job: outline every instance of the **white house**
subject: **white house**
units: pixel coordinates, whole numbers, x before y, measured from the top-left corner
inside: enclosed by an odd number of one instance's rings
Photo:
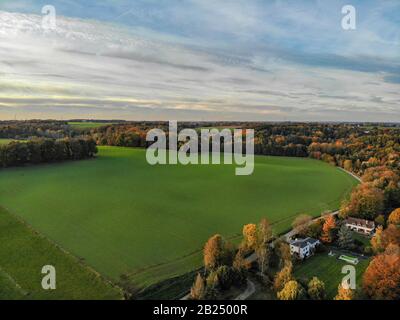
[[[301,239],[296,239],[290,242],[290,251],[292,255],[297,257],[298,258],[303,259],[307,257],[308,257],[314,253],[316,248],[320,243],[320,241],[316,239],[311,238],[307,237],[309,238]]]
[[[347,228],[353,231],[367,235],[372,235],[375,229],[375,222],[373,221],[366,220],[349,217],[345,220],[345,224]]]

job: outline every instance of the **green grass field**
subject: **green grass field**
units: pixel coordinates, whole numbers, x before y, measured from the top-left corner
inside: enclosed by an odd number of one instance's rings
[[[58,248],[47,239],[37,233],[2,208],[0,210],[0,300],[21,299],[122,299],[121,291],[108,284],[95,272],[83,265],[74,257]],[[55,290],[43,290],[41,286],[42,275],[41,270],[44,265],[53,265],[56,269],[56,282],[57,286]]]
[[[113,124],[114,123],[93,122],[68,122],[68,126],[69,125],[76,129],[89,129],[96,128]]]
[[[1,139],[0,137],[0,145],[4,145],[9,143],[15,140],[9,139]]]
[[[368,237],[364,235],[360,234],[356,232],[352,232],[352,235],[353,239],[358,241],[363,244],[364,247],[370,246],[370,241],[372,240]]]
[[[342,267],[350,263],[337,259],[338,255],[332,257],[325,253],[321,253],[306,260],[295,267],[294,276],[300,280],[307,282],[313,277],[315,276],[324,281],[328,300],[332,299],[336,296],[338,287],[345,275],[341,273]],[[362,276],[369,263],[369,259],[359,259],[359,263],[355,265],[357,286],[361,284]]]
[[[27,140],[23,140],[11,139],[6,139],[0,138],[0,145],[4,145],[8,144],[12,142],[18,142],[23,143],[27,142]]]
[[[308,159],[257,156],[254,173],[250,176],[235,176],[233,165],[207,165],[185,166],[178,165],[150,166],[145,159],[145,150],[113,147],[100,147],[98,159],[0,170],[0,204],[14,214],[19,216],[36,229],[101,273],[115,280],[123,273],[129,273],[137,285],[143,286],[193,270],[201,264],[201,249],[207,239],[215,233],[220,233],[226,237],[238,237],[244,223],[258,222],[262,217],[267,217],[273,224],[276,232],[287,230],[295,216],[300,213],[319,215],[322,211],[338,208],[341,201],[357,182],[344,172],[322,162]]]

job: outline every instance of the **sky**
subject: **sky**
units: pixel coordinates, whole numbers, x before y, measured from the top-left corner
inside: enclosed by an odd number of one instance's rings
[[[400,0],[295,1],[271,0],[130,0],[53,0],[0,0],[0,120],[13,119],[72,119],[179,120],[202,121],[214,120],[265,121],[349,121],[400,122]],[[353,5],[356,15],[356,30],[342,29],[343,5]],[[55,24],[48,27],[49,16],[41,10],[46,4],[55,7]]]

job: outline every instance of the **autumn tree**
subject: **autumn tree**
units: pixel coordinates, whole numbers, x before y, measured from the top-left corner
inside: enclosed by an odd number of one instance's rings
[[[212,270],[217,268],[222,265],[227,264],[231,264],[232,254],[232,249],[229,244],[225,241],[221,235],[217,234],[209,239],[205,245],[203,252],[204,254],[204,265],[207,270]]]
[[[389,244],[386,248],[384,253],[387,255],[396,255],[400,256],[400,246],[396,244]]]
[[[345,225],[343,223],[338,233],[338,240],[337,240],[339,247],[346,249],[350,249],[354,248],[354,240],[351,232]]]
[[[277,296],[279,300],[301,300],[305,298],[306,296],[304,288],[295,280],[289,280],[284,286],[282,290],[278,292]]]
[[[323,219],[317,219],[309,224],[308,228],[307,228],[305,233],[304,236],[315,238],[317,239],[320,238],[324,221]]]
[[[190,295],[191,299],[196,300],[201,300],[205,298],[206,290],[205,280],[204,279],[200,273],[198,273],[194,283],[190,291]]]
[[[292,272],[293,268],[291,263],[289,263],[283,267],[275,276],[274,278],[274,282],[273,286],[275,291],[277,292],[281,291],[284,287],[286,283],[293,279],[293,277]]]
[[[230,288],[234,282],[234,276],[232,268],[225,265],[224,266],[220,266],[215,272],[217,275],[219,283],[219,286],[221,290],[226,290]]]
[[[247,260],[245,258],[245,253],[243,249],[241,248],[240,247],[236,254],[233,261],[233,267],[237,269],[238,270],[249,270],[251,267],[251,263]]]
[[[338,292],[336,296],[335,295],[334,300],[354,300],[355,296],[355,291],[349,288],[344,288],[340,283],[338,287]]]
[[[400,189],[399,185],[400,181],[400,177],[398,173],[391,169],[386,166],[377,166],[370,168],[366,169],[362,177],[363,183],[379,189],[383,191],[385,202],[386,207],[391,208],[400,206]]]
[[[388,224],[400,225],[400,208],[398,208],[391,212],[391,214],[389,216],[388,220]]]
[[[257,227],[255,224],[248,224],[243,227],[243,239],[245,247],[249,250],[255,250],[257,245],[258,238],[258,234]]]
[[[251,262],[245,259],[244,253],[242,249],[239,249],[237,252],[233,261],[233,266],[232,266],[234,274],[235,280],[235,284],[243,284],[245,281],[247,276],[247,272],[251,267]]]
[[[327,216],[323,225],[322,230],[321,241],[325,243],[331,243],[334,239],[334,231],[336,227],[336,223],[335,219],[333,215],[328,215],[330,216]]]
[[[344,218],[348,216],[352,216],[360,218],[368,219],[372,220],[384,210],[385,204],[385,198],[382,190],[372,186],[367,183],[363,183],[357,187],[352,193],[349,201],[344,201],[341,207],[340,212],[340,217]]]
[[[383,235],[383,245],[385,249],[387,248],[389,244],[393,244],[398,245],[400,246],[400,227],[397,226],[393,224],[391,224],[384,230]]]
[[[373,237],[372,237],[370,241],[371,245],[372,248],[375,253],[382,251],[383,251],[382,236],[383,238],[383,226],[378,226],[375,231],[375,233]]]
[[[352,160],[345,160],[343,163],[343,168],[346,170],[351,172],[353,168],[353,164]]]
[[[268,265],[269,259],[271,254],[269,246],[269,242],[272,238],[272,228],[270,224],[267,219],[262,219],[258,227],[257,243],[256,248],[256,254],[258,259],[258,263],[260,268],[261,273],[264,273],[265,269]]]
[[[209,272],[205,282],[206,284],[206,291],[205,295],[207,299],[215,298],[220,293],[229,289],[233,285],[242,285],[246,280],[246,276],[243,270],[239,270],[234,267],[230,267],[223,265],[214,270]]]
[[[366,295],[370,298],[380,300],[396,300],[400,299],[400,263],[399,246],[391,244],[387,248],[385,252],[374,257],[367,268],[363,276],[363,289]]]
[[[295,219],[292,224],[292,228],[294,229],[296,233],[301,235],[305,233],[309,225],[312,220],[312,217],[306,214],[299,214]]]
[[[308,288],[307,292],[309,297],[313,300],[321,300],[325,299],[326,295],[325,286],[324,282],[320,280],[316,277],[314,277],[309,281],[308,286]]]
[[[290,251],[290,247],[288,243],[282,240],[279,240],[275,242],[274,247],[275,252],[279,259],[279,264],[280,268],[282,268],[287,265],[291,265],[292,263],[292,259]]]
[[[385,229],[381,226],[378,227],[372,239],[371,240],[371,245],[374,252],[383,252],[388,246],[390,244],[400,245],[400,228],[393,224],[391,224]]]
[[[375,223],[378,225],[385,226],[385,217],[382,213],[381,215],[378,215],[375,219]]]
[[[262,241],[259,241],[265,244],[269,242],[272,238],[273,234],[272,227],[269,221],[266,218],[262,218],[260,222],[258,227],[259,239]]]

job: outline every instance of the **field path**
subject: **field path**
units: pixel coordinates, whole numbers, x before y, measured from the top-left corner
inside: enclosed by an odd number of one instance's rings
[[[351,172],[344,169],[345,168],[338,167],[339,169],[349,174],[350,175],[354,178],[361,183],[362,181],[362,179],[358,176]]]
[[[255,285],[251,280],[247,279],[247,286],[245,290],[234,299],[235,300],[245,300],[253,294],[254,294],[255,290]],[[179,299],[182,300],[189,300],[190,296],[190,293]]]
[[[237,300],[245,300],[253,294],[254,294],[255,290],[255,285],[251,280],[247,279],[247,286],[244,292],[243,292],[238,296],[234,299]]]

